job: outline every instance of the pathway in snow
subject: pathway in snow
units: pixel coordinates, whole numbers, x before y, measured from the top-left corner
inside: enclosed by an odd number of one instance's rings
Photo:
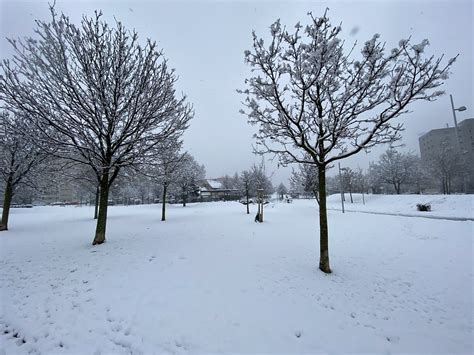
[[[420,214],[414,214],[394,213],[386,212],[370,211],[354,210],[345,208],[343,211],[353,213],[363,213],[377,215],[399,216],[404,217],[413,217],[433,219],[443,220],[456,221],[474,221],[474,218],[468,217],[453,217],[443,216],[429,215],[429,212],[424,212],[427,213],[422,215]],[[328,210],[337,211],[342,211],[342,209],[334,208],[328,208]]]

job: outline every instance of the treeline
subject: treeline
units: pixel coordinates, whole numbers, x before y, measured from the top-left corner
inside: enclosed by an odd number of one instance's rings
[[[448,155],[431,160],[423,161],[414,153],[400,151],[394,148],[389,148],[379,157],[378,161],[370,163],[368,171],[343,167],[339,171],[337,166],[332,168],[333,176],[327,177],[327,187],[328,193],[337,193],[342,190],[348,193],[399,194],[407,194],[439,193],[446,194],[464,192],[470,181],[466,179],[466,167],[461,164],[461,160]],[[293,170],[290,180],[290,192],[293,196],[312,197],[318,198],[319,191],[317,170],[310,165],[300,164],[297,170]]]

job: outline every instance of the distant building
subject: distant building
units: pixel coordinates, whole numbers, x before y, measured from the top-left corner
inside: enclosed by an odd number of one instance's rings
[[[463,172],[462,183],[470,193],[474,192],[474,118],[469,118],[459,123],[457,133],[455,127],[449,127],[438,129],[434,129],[428,132],[419,138],[419,144],[421,160],[425,163],[432,162],[438,160],[449,150],[453,155],[457,153],[463,167]]]
[[[207,179],[203,180],[199,183],[200,195],[202,201],[210,201],[233,200],[238,200],[240,197],[240,190],[237,189],[225,188],[220,177],[217,179]]]
[[[463,154],[466,158],[466,162],[471,169],[474,168],[474,118],[470,118],[463,121],[458,124],[458,127],[460,144]]]

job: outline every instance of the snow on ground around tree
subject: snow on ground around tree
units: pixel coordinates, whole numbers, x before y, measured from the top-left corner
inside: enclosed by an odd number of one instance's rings
[[[349,193],[345,193],[345,210],[349,212],[360,212],[382,214],[391,214],[409,216],[415,216],[431,218],[466,219],[474,220],[474,195],[371,195],[353,194],[353,204],[351,202]],[[328,197],[328,209],[341,210],[341,194],[335,194]],[[424,204],[431,204],[431,212],[418,212],[416,204]]]
[[[314,200],[295,200],[292,204],[270,203],[265,210],[265,223],[254,223],[255,205],[250,215],[245,214],[245,207],[237,202],[191,204],[184,208],[177,205],[168,207],[168,221],[160,222],[160,205],[147,205],[130,207],[110,206],[106,244],[91,246],[95,225],[90,207],[38,207],[12,210],[9,231],[0,234],[0,353],[80,353],[84,354],[151,353],[179,354],[194,353],[283,353],[352,352],[471,353],[473,349],[473,222],[329,211],[330,253],[333,274],[327,275],[318,270],[318,237],[317,208]],[[461,213],[472,206],[464,198],[456,209]]]

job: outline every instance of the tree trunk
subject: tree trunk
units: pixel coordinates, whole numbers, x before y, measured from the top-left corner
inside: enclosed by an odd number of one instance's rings
[[[326,273],[331,273],[329,261],[328,242],[328,226],[327,217],[326,194],[326,175],[325,166],[318,166],[319,193],[319,208],[320,230],[320,258],[319,269]]]
[[[247,214],[249,214],[249,192],[250,191],[246,190],[246,204]]]
[[[13,178],[9,177],[7,181],[6,188],[5,187],[3,206],[2,218],[0,222],[0,231],[4,231],[8,230],[8,225],[9,213],[12,199],[13,195]]]
[[[161,221],[165,221],[166,217],[165,215],[166,203],[167,183],[166,185],[166,182],[163,186],[162,204],[162,216]]]
[[[98,218],[99,200],[100,189],[98,184],[96,188],[95,202],[94,219],[96,219]]]
[[[318,205],[319,207],[319,191],[315,189],[314,188],[313,193],[314,195]]]
[[[351,205],[353,203],[353,199],[351,187],[349,190],[350,195]]]
[[[100,185],[99,211],[98,216],[95,236],[92,245],[101,244],[105,242],[105,237],[107,217],[108,200],[109,188],[109,172],[105,171],[102,175]]]
[[[186,196],[185,189],[183,189],[182,196],[182,201],[183,207],[186,207]]]

